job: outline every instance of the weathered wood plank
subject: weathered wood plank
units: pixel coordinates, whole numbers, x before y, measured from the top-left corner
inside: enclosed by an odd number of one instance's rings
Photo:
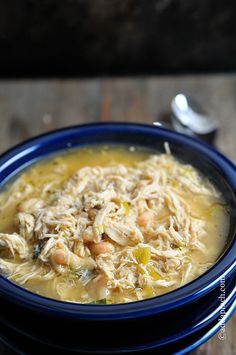
[[[234,152],[236,144],[233,132],[236,132],[236,99],[236,75],[204,75],[200,76],[187,76],[165,77],[138,79],[111,79],[103,81],[102,90],[102,98],[107,100],[107,112],[106,119],[116,121],[133,121],[151,123],[156,120],[161,119],[165,119],[169,115],[171,99],[179,92],[183,92],[193,96],[199,101],[208,112],[219,120],[220,124],[219,136],[217,140],[218,147],[227,155],[232,159],[236,159]]]
[[[7,82],[0,82],[0,152],[27,138],[59,127],[94,121],[99,119],[100,115],[101,96],[100,81],[83,81],[77,82],[72,80],[67,82],[54,81],[50,82],[39,81],[36,83],[31,81]]]

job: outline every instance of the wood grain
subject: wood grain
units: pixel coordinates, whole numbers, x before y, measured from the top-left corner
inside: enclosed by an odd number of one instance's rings
[[[27,138],[59,127],[97,121],[124,121],[152,123],[153,121],[168,119],[170,111],[170,102],[173,96],[179,92],[189,93],[199,100],[209,113],[218,119],[220,123],[220,128],[217,145],[220,150],[236,162],[236,141],[235,137],[236,127],[236,75],[203,75],[199,76],[187,76],[165,77],[105,79],[82,80],[20,81],[0,81],[0,153]],[[191,355],[236,355],[236,313],[226,325],[226,340],[220,341],[217,335],[191,353]],[[0,354],[11,354],[5,348],[0,346]]]

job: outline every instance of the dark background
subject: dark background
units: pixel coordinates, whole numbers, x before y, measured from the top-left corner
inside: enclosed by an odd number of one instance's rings
[[[0,77],[62,77],[66,76],[79,77],[108,75],[157,74],[194,72],[215,72],[236,70],[236,0],[62,0],[0,0]]]

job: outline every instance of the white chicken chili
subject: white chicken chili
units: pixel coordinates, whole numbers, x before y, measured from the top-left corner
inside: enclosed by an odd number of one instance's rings
[[[224,248],[229,227],[229,218],[226,204],[219,191],[192,166],[180,162],[170,154],[161,154],[138,148],[123,146],[93,146],[63,152],[36,163],[27,169],[3,190],[0,195],[0,269],[3,274],[16,283],[32,291],[48,297],[74,302],[106,304],[130,302],[160,295],[181,286],[202,274],[214,264]]]

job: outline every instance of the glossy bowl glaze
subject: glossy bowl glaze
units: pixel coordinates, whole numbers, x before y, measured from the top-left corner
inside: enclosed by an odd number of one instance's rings
[[[27,347],[37,347],[41,352],[50,348],[60,353],[72,351],[80,352],[115,353],[143,351],[153,351],[158,354],[179,352],[183,353],[198,345],[220,329],[222,323],[231,315],[235,308],[236,286],[236,240],[235,236],[236,224],[236,170],[234,164],[211,147],[197,140],[163,128],[148,125],[119,123],[105,123],[71,127],[51,132],[27,141],[11,149],[0,157],[0,185],[4,185],[10,178],[38,159],[66,148],[85,145],[110,143],[138,145],[155,149],[159,152],[164,152],[164,142],[168,142],[173,154],[178,158],[193,165],[209,178],[222,192],[228,204],[230,213],[230,229],[226,246],[221,256],[214,266],[201,276],[184,286],[166,294],[146,300],[124,304],[110,305],[85,305],[58,301],[34,294],[0,276],[0,327],[2,340],[11,344],[19,350],[23,345]],[[224,305],[219,298],[222,293],[222,283],[224,283]],[[225,310],[225,317],[221,318],[222,306]]]

